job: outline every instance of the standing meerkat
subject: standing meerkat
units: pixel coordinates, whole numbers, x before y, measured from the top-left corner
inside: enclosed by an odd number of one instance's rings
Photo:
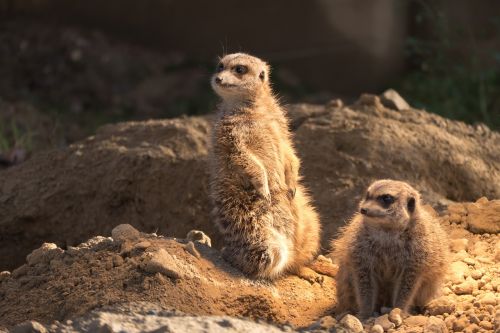
[[[221,98],[212,132],[211,177],[211,195],[214,202],[217,224],[224,238],[223,258],[248,275],[259,278],[273,279],[286,272],[294,272],[309,280],[314,274],[311,270],[303,269],[315,256],[319,248],[319,219],[300,180],[299,171],[299,162],[292,144],[287,117],[272,92],[269,81],[270,66],[258,58],[241,53],[223,56],[211,81],[213,89]]]
[[[336,312],[358,312],[360,317],[367,318],[382,306],[400,308],[404,311],[409,311],[412,306],[425,306],[438,292],[447,269],[448,240],[437,220],[422,207],[419,193],[407,183],[390,180],[379,180],[370,185],[364,198],[359,205],[359,213],[355,214],[349,224],[342,229],[340,237],[332,242],[333,253],[331,257],[339,263],[339,270],[337,278],[337,292],[338,304]]]

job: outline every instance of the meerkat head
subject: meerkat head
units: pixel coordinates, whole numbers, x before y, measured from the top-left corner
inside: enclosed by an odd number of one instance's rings
[[[224,100],[231,100],[235,101],[242,100],[251,100],[263,92],[269,90],[269,74],[270,68],[266,63],[258,58],[242,53],[236,53],[224,56],[219,62],[216,69],[216,73],[212,76],[211,85],[215,92]]]
[[[388,229],[405,229],[410,222],[416,211],[420,202],[420,195],[415,189],[405,182],[390,180],[380,180],[371,184],[368,189],[365,197],[360,203],[359,212],[363,215],[363,222],[373,225]]]

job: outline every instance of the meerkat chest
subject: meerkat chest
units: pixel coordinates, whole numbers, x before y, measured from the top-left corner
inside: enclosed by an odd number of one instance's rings
[[[376,274],[383,280],[391,279],[395,276],[399,275],[401,271],[403,271],[405,266],[411,262],[412,255],[411,244],[400,238],[396,235],[385,235],[372,240],[373,243],[371,247],[372,251],[372,266]]]

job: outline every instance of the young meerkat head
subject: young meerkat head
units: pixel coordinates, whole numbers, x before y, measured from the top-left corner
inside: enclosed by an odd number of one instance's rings
[[[268,65],[260,59],[244,53],[233,53],[225,56],[221,59],[216,68],[216,73],[212,76],[211,83],[213,90],[224,100],[250,100],[264,91],[269,90],[269,73],[270,69]]]
[[[419,192],[405,182],[390,180],[380,180],[371,184],[367,190],[365,198],[360,202],[359,209],[359,213],[362,214],[364,223],[388,229],[397,229],[402,230],[406,228],[414,215],[418,205],[420,204],[420,197]]]

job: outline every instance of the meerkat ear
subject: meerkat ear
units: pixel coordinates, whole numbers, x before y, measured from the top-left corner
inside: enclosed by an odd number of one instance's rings
[[[263,81],[265,81],[265,71],[261,71],[259,75],[259,78]]]
[[[416,202],[414,197],[410,197],[408,200],[407,206],[409,211],[409,212],[413,213],[415,209],[415,204]]]

